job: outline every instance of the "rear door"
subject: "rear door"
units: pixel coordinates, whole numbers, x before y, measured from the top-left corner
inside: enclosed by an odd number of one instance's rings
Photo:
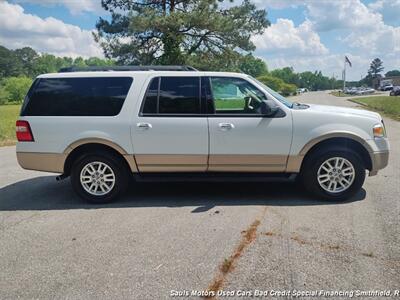
[[[153,78],[149,81],[147,90],[141,105],[139,113],[131,131],[135,158],[140,172],[201,172],[207,170],[208,148],[208,128],[207,119],[203,112],[200,96],[201,80],[200,76],[162,76]]]
[[[210,142],[209,171],[246,172],[281,172],[285,171],[291,143],[292,122],[291,115],[283,113],[273,117],[265,117],[260,114],[260,102],[268,99],[264,93],[245,79],[232,77],[210,77],[211,95],[211,104],[207,106],[213,111],[208,115],[209,119]]]

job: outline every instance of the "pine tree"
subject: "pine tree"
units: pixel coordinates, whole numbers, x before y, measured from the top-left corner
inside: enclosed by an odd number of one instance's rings
[[[223,0],[143,0],[139,1],[125,0],[102,0],[102,5],[105,10],[111,13],[111,21],[100,18],[96,25],[98,31],[94,34],[95,40],[99,42],[107,58],[116,58],[119,63],[130,64],[183,64],[197,56],[211,58],[224,56],[225,53],[230,55],[234,52],[253,51],[255,47],[250,38],[254,35],[259,34],[270,24],[266,17],[266,10],[258,10],[249,0],[244,0],[241,5],[225,4]]]

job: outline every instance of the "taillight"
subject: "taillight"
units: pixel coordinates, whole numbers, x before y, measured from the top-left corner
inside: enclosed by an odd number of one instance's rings
[[[17,120],[16,123],[16,132],[17,140],[20,142],[33,142],[34,140],[30,126],[28,121],[21,120]]]

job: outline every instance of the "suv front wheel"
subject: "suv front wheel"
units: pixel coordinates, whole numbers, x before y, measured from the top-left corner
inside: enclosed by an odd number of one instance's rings
[[[306,189],[315,195],[320,197],[332,200],[343,201],[355,195],[361,188],[365,179],[365,167],[362,160],[357,153],[348,148],[331,150],[327,149],[313,153],[306,160],[302,170],[301,178]]]
[[[79,196],[92,203],[105,203],[110,202],[117,198],[126,188],[127,184],[127,175],[123,163],[117,158],[111,155],[103,154],[88,154],[78,159],[73,165],[71,175],[72,186]]]

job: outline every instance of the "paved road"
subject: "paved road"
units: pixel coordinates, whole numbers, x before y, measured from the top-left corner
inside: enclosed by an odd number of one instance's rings
[[[347,290],[400,289],[400,202],[400,123],[385,118],[392,148],[389,166],[376,177],[367,178],[364,188],[354,199],[345,203],[330,203],[311,199],[293,184],[252,183],[240,184],[184,184],[174,183],[133,185],[130,192],[118,203],[104,206],[86,205],[73,194],[68,181],[56,182],[53,175],[19,169],[15,158],[15,147],[0,147],[0,299],[31,298],[51,299],[56,298],[83,299],[168,299],[172,290],[204,290],[210,286],[221,287],[226,291],[233,290]],[[321,91],[297,96],[296,101],[349,106],[356,106],[342,98],[336,98]]]

